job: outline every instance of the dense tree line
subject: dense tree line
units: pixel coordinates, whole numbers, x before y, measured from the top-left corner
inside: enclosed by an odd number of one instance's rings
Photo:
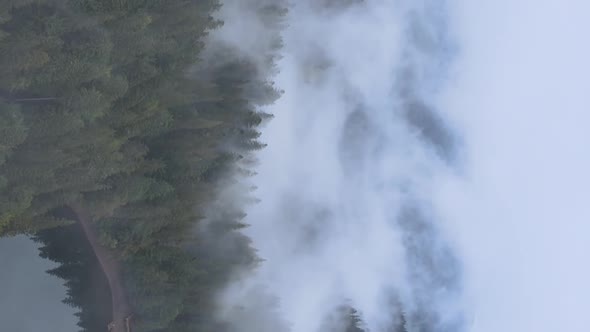
[[[86,331],[105,331],[105,323],[111,320],[111,308],[109,304],[111,300],[110,288],[102,270],[90,246],[82,233],[81,226],[77,223],[68,226],[46,229],[39,232],[33,238],[42,244],[40,256],[47,259],[57,262],[60,266],[46,272],[65,280],[67,295],[63,302],[80,309],[77,315],[79,320],[78,325]]]
[[[112,317],[108,276],[104,264],[115,264],[131,309],[134,331],[222,331],[228,328],[213,319],[214,304],[212,296],[214,290],[225,282],[234,267],[257,262],[247,239],[235,231],[241,228],[244,215],[238,205],[225,208],[208,222],[207,240],[194,230],[206,215],[206,206],[215,206],[219,183],[235,181],[232,177],[250,174],[251,152],[264,146],[258,139],[257,125],[271,116],[257,111],[257,104],[272,102],[280,95],[250,60],[241,58],[229,50],[219,52],[223,60],[203,65],[200,59],[207,33],[221,24],[211,16],[220,4],[214,0],[0,0],[0,235],[29,234],[44,244],[40,254],[62,264],[50,273],[65,279],[69,290],[65,302],[80,308],[80,327],[85,331],[103,331]],[[267,6],[260,11],[269,22],[278,22],[284,14],[283,8]],[[232,241],[232,253],[218,253],[208,243],[218,240]],[[82,226],[91,227],[103,254],[86,241],[89,234]],[[258,91],[255,99],[244,91]]]

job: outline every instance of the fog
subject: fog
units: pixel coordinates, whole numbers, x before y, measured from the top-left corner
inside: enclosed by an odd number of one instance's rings
[[[258,154],[258,174],[252,178],[260,203],[248,208],[247,233],[263,262],[255,271],[242,271],[220,296],[220,317],[234,321],[236,331],[291,331],[295,332],[344,331],[347,319],[338,308],[344,305],[357,309],[365,331],[397,331],[403,324],[407,331],[585,331],[590,321],[584,310],[590,306],[590,268],[585,258],[590,249],[590,206],[586,202],[590,189],[587,122],[590,45],[583,40],[590,16],[590,4],[584,1],[473,1],[461,0],[439,1],[309,1],[291,3],[282,35],[284,43],[275,82],[285,92],[278,102],[264,109],[276,116],[262,131],[262,140],[269,145]],[[234,46],[253,59],[260,57],[260,26],[255,16],[235,10],[236,2],[227,1],[220,15],[227,19],[224,28],[212,37]],[[268,295],[276,300],[276,311],[263,310]],[[262,2],[247,1],[251,7]]]
[[[259,286],[278,300],[279,309],[276,313],[290,330],[305,332],[343,329],[346,317],[339,317],[338,308],[347,305],[357,310],[366,328],[372,331],[390,331],[403,324],[401,314],[403,310],[407,328],[414,330],[448,330],[461,328],[463,318],[458,306],[460,293],[460,266],[438,223],[432,203],[433,183],[443,173],[451,171],[455,153],[453,135],[432,104],[447,74],[444,66],[452,54],[452,46],[447,40],[444,8],[435,2],[400,6],[392,1],[363,2],[353,1],[340,5],[330,2],[304,1],[290,6],[283,35],[283,59],[279,61],[276,85],[285,91],[281,99],[267,109],[276,116],[263,131],[262,140],[269,145],[259,155],[258,175],[251,180],[259,187],[255,194],[261,202],[249,209],[246,221],[252,225],[246,232],[252,239],[260,257],[264,260],[259,269],[242,277],[228,288],[223,299],[226,307],[250,308],[257,300]],[[276,325],[263,322],[276,319],[253,309],[250,318],[258,324],[244,324],[242,315],[236,329],[242,331],[276,331]],[[244,22],[239,29],[232,27],[232,19],[226,19],[225,33],[220,33],[220,40],[237,43],[239,49],[248,50],[248,37],[229,37],[250,31]],[[225,317],[234,318],[236,310],[227,310]],[[231,13],[231,3],[224,13]]]

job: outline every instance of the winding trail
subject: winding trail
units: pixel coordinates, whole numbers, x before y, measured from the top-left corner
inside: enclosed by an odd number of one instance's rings
[[[86,212],[86,209],[79,203],[69,205],[75,214],[82,227],[86,237],[92,248],[107,279],[111,291],[112,305],[112,322],[115,325],[108,331],[115,332],[128,332],[126,319],[131,315],[131,307],[127,300],[121,278],[121,270],[120,265],[113,252],[112,252],[100,244],[98,238],[96,231],[90,217]]]

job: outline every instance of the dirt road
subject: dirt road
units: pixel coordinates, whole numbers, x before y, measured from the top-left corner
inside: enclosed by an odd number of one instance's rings
[[[107,279],[111,291],[112,305],[112,318],[114,325],[111,332],[128,332],[127,329],[125,319],[131,315],[131,308],[127,300],[121,277],[120,265],[115,256],[111,251],[100,244],[98,240],[98,236],[91,219],[82,205],[75,204],[70,206],[76,215],[93,250]],[[105,325],[105,331],[108,329]]]

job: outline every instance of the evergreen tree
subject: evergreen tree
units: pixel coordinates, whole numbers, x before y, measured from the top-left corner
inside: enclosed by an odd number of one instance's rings
[[[88,243],[79,224],[74,224],[69,226],[49,229],[37,233],[33,239],[42,244],[40,251],[40,256],[61,264],[56,268],[49,270],[48,273],[64,279],[67,289],[67,297],[62,302],[81,310],[76,314],[79,318],[78,326],[84,331],[100,332],[106,330],[106,322],[110,321],[111,309],[111,298],[109,286],[91,247]]]
[[[219,185],[236,182],[238,177],[253,173],[247,168],[252,152],[263,147],[256,127],[270,115],[257,112],[257,107],[274,101],[280,94],[252,62],[233,55],[209,66],[199,66],[199,59],[205,35],[220,24],[210,14],[219,7],[218,1],[184,0],[123,0],[119,1],[71,0],[6,1],[0,1],[0,235],[24,233],[32,235],[44,244],[41,255],[62,265],[49,272],[64,279],[69,289],[66,303],[80,308],[80,325],[84,331],[103,331],[110,320],[115,319],[115,331],[122,331],[121,313],[116,307],[131,307],[134,327],[139,331],[223,331],[223,322],[214,321],[213,295],[237,266],[251,266],[257,262],[248,239],[235,231],[245,226],[240,206],[224,207],[223,213],[209,217],[207,238],[195,231],[208,206],[218,204]],[[284,10],[269,7],[260,9],[268,22],[279,22]],[[232,249],[221,253],[219,242]],[[276,57],[269,56],[269,68]]]

